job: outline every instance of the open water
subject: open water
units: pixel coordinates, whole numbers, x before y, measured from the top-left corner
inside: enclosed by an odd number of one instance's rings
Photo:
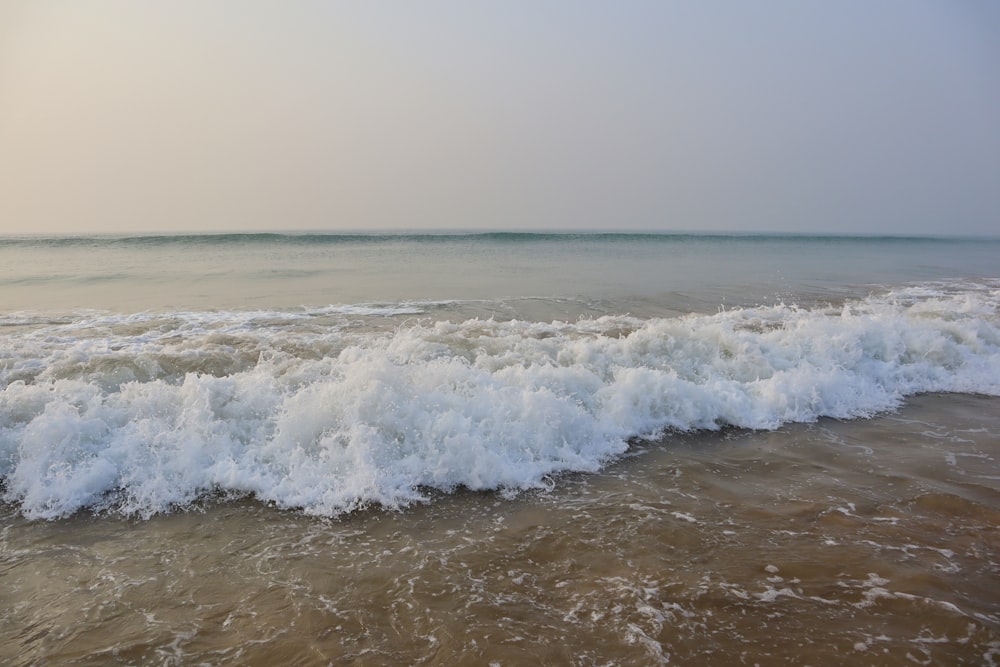
[[[384,235],[270,234],[0,239],[0,660],[7,664],[594,664],[998,664],[1000,653],[1000,241],[991,239],[503,233]]]

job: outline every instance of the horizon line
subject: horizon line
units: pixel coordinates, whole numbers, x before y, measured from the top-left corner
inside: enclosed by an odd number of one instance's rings
[[[0,240],[8,241],[15,240],[95,239],[120,240],[154,238],[164,239],[175,238],[267,237],[271,238],[346,237],[420,237],[461,238],[490,236],[547,237],[597,237],[628,236],[708,238],[715,237],[746,238],[789,238],[893,240],[1000,240],[1000,235],[978,234],[944,234],[938,233],[916,234],[861,232],[776,231],[678,230],[625,229],[485,229],[448,228],[414,229],[400,228],[332,230],[317,228],[293,230],[242,230],[124,231],[74,232],[66,233],[41,232],[21,233],[0,233]]]

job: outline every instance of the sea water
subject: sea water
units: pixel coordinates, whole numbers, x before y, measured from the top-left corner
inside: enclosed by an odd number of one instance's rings
[[[1000,588],[997,584],[1000,454],[1000,241],[985,239],[617,234],[440,234],[257,234],[121,237],[19,237],[0,240],[0,463],[4,584],[0,655],[16,664],[74,660],[83,664],[336,662],[449,664],[466,661],[518,664],[540,654],[555,665],[867,660],[873,664],[920,662],[1000,663]]]

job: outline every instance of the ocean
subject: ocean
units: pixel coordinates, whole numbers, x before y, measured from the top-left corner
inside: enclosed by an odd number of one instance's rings
[[[609,233],[222,234],[0,238],[0,662],[9,665],[301,665],[1000,664],[1000,239]]]

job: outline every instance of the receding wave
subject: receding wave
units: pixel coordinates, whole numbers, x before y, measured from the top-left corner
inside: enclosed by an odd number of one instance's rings
[[[207,495],[252,496],[277,506],[329,517],[373,504],[395,509],[426,498],[430,489],[531,489],[551,483],[550,475],[566,471],[594,471],[625,451],[633,439],[698,429],[742,428],[769,429],[824,417],[857,418],[896,408],[906,396],[921,392],[1000,393],[1000,284],[922,285],[833,306],[806,308],[780,304],[659,320],[614,316],[572,322],[416,321],[388,330],[357,328],[303,314],[225,312],[122,315],[93,314],[38,325],[0,340],[0,471],[3,499],[31,518],[58,518],[86,508],[143,517],[184,507]],[[404,313],[416,306],[373,305],[324,309],[325,317]]]

